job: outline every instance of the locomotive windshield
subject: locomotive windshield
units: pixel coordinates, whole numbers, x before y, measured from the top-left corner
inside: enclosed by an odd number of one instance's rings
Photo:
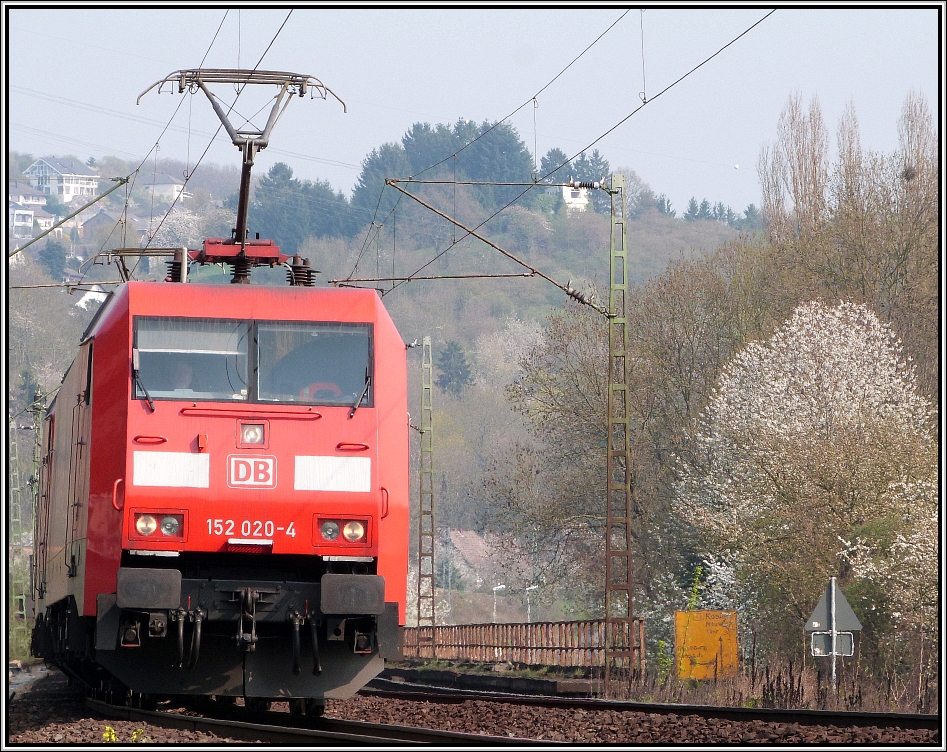
[[[309,322],[255,322],[196,319],[135,317],[135,346],[138,352],[138,370],[133,382],[135,398],[255,402],[361,406],[372,405],[372,328],[370,324],[313,323]]]
[[[142,318],[137,320],[136,344],[139,354],[139,373],[135,384],[136,398],[145,398],[144,390],[157,399],[248,400],[247,373],[247,348],[249,325],[243,322],[197,319]]]
[[[368,324],[324,324],[279,322],[267,323],[259,322],[257,326],[257,399],[264,401],[354,405],[365,390],[370,375],[371,329]],[[363,400],[359,404],[371,404],[371,396],[366,394],[367,402]]]

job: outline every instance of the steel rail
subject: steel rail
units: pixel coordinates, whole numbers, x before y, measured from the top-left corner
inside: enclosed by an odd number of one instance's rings
[[[238,720],[232,717],[213,717],[186,715],[160,711],[148,711],[86,698],[85,706],[108,718],[141,722],[163,727],[213,734],[220,737],[288,745],[311,745],[328,741],[341,745],[369,746],[382,744],[491,745],[547,745],[551,742],[515,737],[503,737],[420,728],[321,718],[309,718],[271,711],[246,715],[252,721]],[[241,708],[220,708],[219,715],[235,715]],[[203,703],[204,708],[217,703]]]
[[[696,715],[702,717],[746,721],[759,720],[771,722],[796,723],[804,725],[830,725],[843,727],[872,726],[891,728],[936,730],[940,728],[940,716],[931,714],[831,711],[827,710],[729,707],[664,703],[649,703],[591,698],[580,698],[528,695],[491,691],[455,689],[376,678],[358,693],[365,695],[417,701],[452,703],[476,700],[567,709],[606,710],[625,712],[644,712],[658,714]]]

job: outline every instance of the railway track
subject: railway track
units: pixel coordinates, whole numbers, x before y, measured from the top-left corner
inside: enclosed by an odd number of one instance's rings
[[[311,745],[316,742],[360,746],[384,744],[452,745],[465,744],[492,745],[536,745],[548,743],[526,738],[503,737],[403,726],[319,718],[306,718],[278,712],[249,713],[240,708],[223,705],[210,701],[191,704],[194,709],[188,713],[140,710],[126,706],[118,706],[94,699],[85,699],[86,707],[110,719],[134,721],[169,728],[212,734],[218,737],[285,745]]]
[[[938,715],[870,712],[844,712],[823,710],[721,707],[697,705],[646,703],[589,698],[574,698],[526,695],[503,692],[454,689],[375,678],[359,694],[384,698],[445,703],[454,703],[477,700],[564,709],[576,709],[597,711],[640,712],[663,715],[694,716],[707,719],[722,719],[745,722],[760,721],[777,724],[793,723],[812,726],[865,727],[929,730],[938,730],[942,724]]]
[[[20,687],[8,710],[8,744],[100,744],[109,725],[113,738],[164,744],[240,743],[254,741],[289,746],[478,745],[552,745],[558,742],[633,744],[739,744],[768,743],[813,745],[838,744],[938,745],[943,737],[939,717],[905,714],[767,710],[639,703],[447,689],[396,682],[379,682],[348,700],[329,700],[324,718],[292,715],[288,703],[275,703],[272,711],[250,715],[241,705],[178,698],[151,711],[84,698],[79,686],[66,687],[66,677],[52,670],[33,684]]]

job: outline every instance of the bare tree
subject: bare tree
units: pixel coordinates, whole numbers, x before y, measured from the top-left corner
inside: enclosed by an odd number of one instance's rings
[[[804,114],[799,95],[791,97],[780,119],[777,143],[762,150],[759,168],[764,209],[771,242],[784,269],[782,277],[793,280],[793,289],[801,298],[843,299],[867,304],[884,319],[892,322],[910,354],[917,362],[920,389],[936,401],[937,383],[939,301],[937,291],[939,234],[938,215],[939,199],[937,134],[927,105],[921,96],[913,92],[906,98],[898,125],[899,149],[890,155],[862,150],[855,108],[849,105],[841,119],[837,133],[838,157],[835,165],[828,164],[828,139],[816,99]]]

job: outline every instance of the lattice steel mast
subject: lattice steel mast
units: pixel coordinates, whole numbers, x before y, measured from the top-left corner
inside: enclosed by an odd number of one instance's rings
[[[9,542],[8,563],[10,575],[9,588],[9,596],[11,600],[11,623],[9,632],[10,644],[18,653],[28,648],[30,631],[28,620],[27,603],[30,596],[30,581],[27,549],[29,541],[27,523],[32,521],[32,498],[29,492],[25,493],[21,483],[17,435],[19,428],[15,419],[11,418],[9,422],[10,457],[10,487],[8,517]]]
[[[422,338],[422,385],[420,431],[421,439],[420,471],[419,476],[420,490],[418,584],[418,627],[432,627],[431,642],[433,651],[434,603],[434,544],[435,528],[434,524],[432,400],[433,386],[433,367],[431,341],[430,335]]]
[[[606,640],[605,671],[606,693],[611,680],[629,680],[637,670],[641,648],[633,614],[631,544],[631,503],[632,485],[630,455],[630,428],[626,356],[627,340],[626,296],[628,289],[627,256],[625,222],[625,177],[616,173],[611,179],[611,217],[609,320],[609,376],[607,426],[608,431],[606,537]]]

